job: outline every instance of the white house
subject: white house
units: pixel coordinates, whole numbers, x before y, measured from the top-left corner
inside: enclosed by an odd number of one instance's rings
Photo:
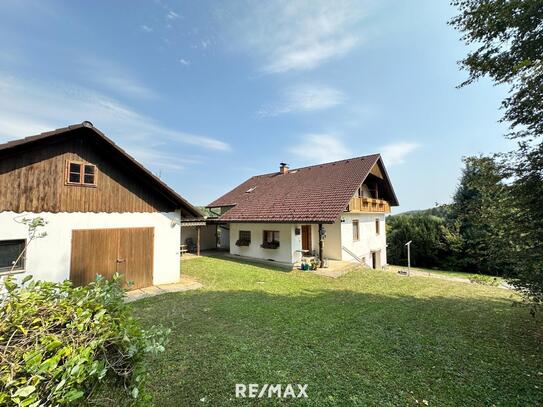
[[[0,276],[15,272],[18,276],[31,275],[38,279],[60,281],[70,278],[75,284],[86,284],[98,274],[110,277],[116,272],[124,274],[126,279],[133,282],[132,288],[175,282],[180,278],[180,220],[201,218],[201,214],[190,204],[116,145],[89,122],[83,123],[0,145]],[[30,241],[28,225],[23,220],[41,218],[47,223],[40,231],[46,232],[46,236]]]
[[[377,154],[291,170],[282,162],[278,172],[254,176],[208,205],[208,209],[216,211],[217,217],[212,222],[229,225],[230,234],[230,253],[243,257],[274,261],[289,267],[298,264],[303,257],[312,256],[323,259],[363,262],[372,267],[379,268],[387,264],[385,216],[398,202],[381,157]]]

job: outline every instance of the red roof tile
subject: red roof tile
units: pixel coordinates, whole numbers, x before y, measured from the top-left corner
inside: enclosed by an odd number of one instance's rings
[[[296,222],[329,223],[335,222],[344,210],[357,189],[364,181],[375,164],[380,161],[383,168],[380,154],[376,154],[307,167],[289,170],[286,174],[272,173],[252,177],[231,191],[209,204],[208,207],[234,206],[218,219],[228,222]],[[391,205],[396,206],[398,203],[390,184],[392,196]],[[388,177],[385,170],[385,178],[388,183]]]

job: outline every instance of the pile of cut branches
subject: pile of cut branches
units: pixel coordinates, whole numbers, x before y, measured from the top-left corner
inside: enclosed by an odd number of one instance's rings
[[[163,351],[168,331],[161,329],[143,330],[131,315],[130,309],[124,302],[124,295],[119,276],[110,281],[98,276],[96,281],[85,287],[73,287],[70,282],[56,283],[33,281],[28,276],[20,284],[10,277],[5,278],[0,306],[0,405],[34,406],[78,403],[91,397],[95,388],[106,380],[124,388],[135,401],[144,401],[146,397],[143,391],[145,371],[142,364],[145,354]]]

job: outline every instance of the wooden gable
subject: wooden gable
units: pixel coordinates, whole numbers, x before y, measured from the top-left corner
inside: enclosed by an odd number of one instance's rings
[[[150,175],[137,169],[129,157],[112,148],[110,141],[97,136],[92,129],[82,127],[55,136],[20,145],[0,152],[0,211],[31,212],[169,212],[179,209],[183,209],[182,205],[162,190]],[[96,166],[95,185],[70,185],[67,181],[67,166],[70,161],[92,164]]]
[[[349,205],[353,207],[353,200],[357,200],[359,198],[371,198],[370,201],[382,201],[387,202],[387,206],[386,210],[389,211],[389,206],[393,206],[398,204],[396,197],[385,168],[381,158],[373,165],[368,174],[352,198]],[[371,195],[366,196],[361,192],[366,191]]]

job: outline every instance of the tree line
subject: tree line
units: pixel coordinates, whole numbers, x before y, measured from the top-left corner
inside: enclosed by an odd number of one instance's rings
[[[407,253],[404,244],[411,239],[411,265],[419,267],[434,268],[492,275],[503,276],[510,265],[505,253],[500,246],[514,243],[507,240],[504,228],[507,216],[512,216],[515,209],[509,204],[512,193],[511,186],[503,182],[498,163],[491,157],[480,156],[464,158],[465,166],[452,203],[421,211],[415,211],[387,217],[388,261],[392,264],[407,265]]]
[[[405,263],[404,242],[413,239],[413,264],[428,267],[436,267],[505,276],[534,304],[543,304],[543,51],[543,0],[453,0],[452,4],[460,12],[449,23],[463,34],[462,40],[470,47],[470,51],[460,63],[461,68],[467,71],[469,78],[459,86],[467,86],[486,76],[497,84],[509,87],[508,96],[502,101],[503,121],[509,124],[509,131],[505,136],[517,142],[515,151],[497,152],[491,156],[466,157],[462,176],[452,203],[425,212],[388,217],[390,262]]]

